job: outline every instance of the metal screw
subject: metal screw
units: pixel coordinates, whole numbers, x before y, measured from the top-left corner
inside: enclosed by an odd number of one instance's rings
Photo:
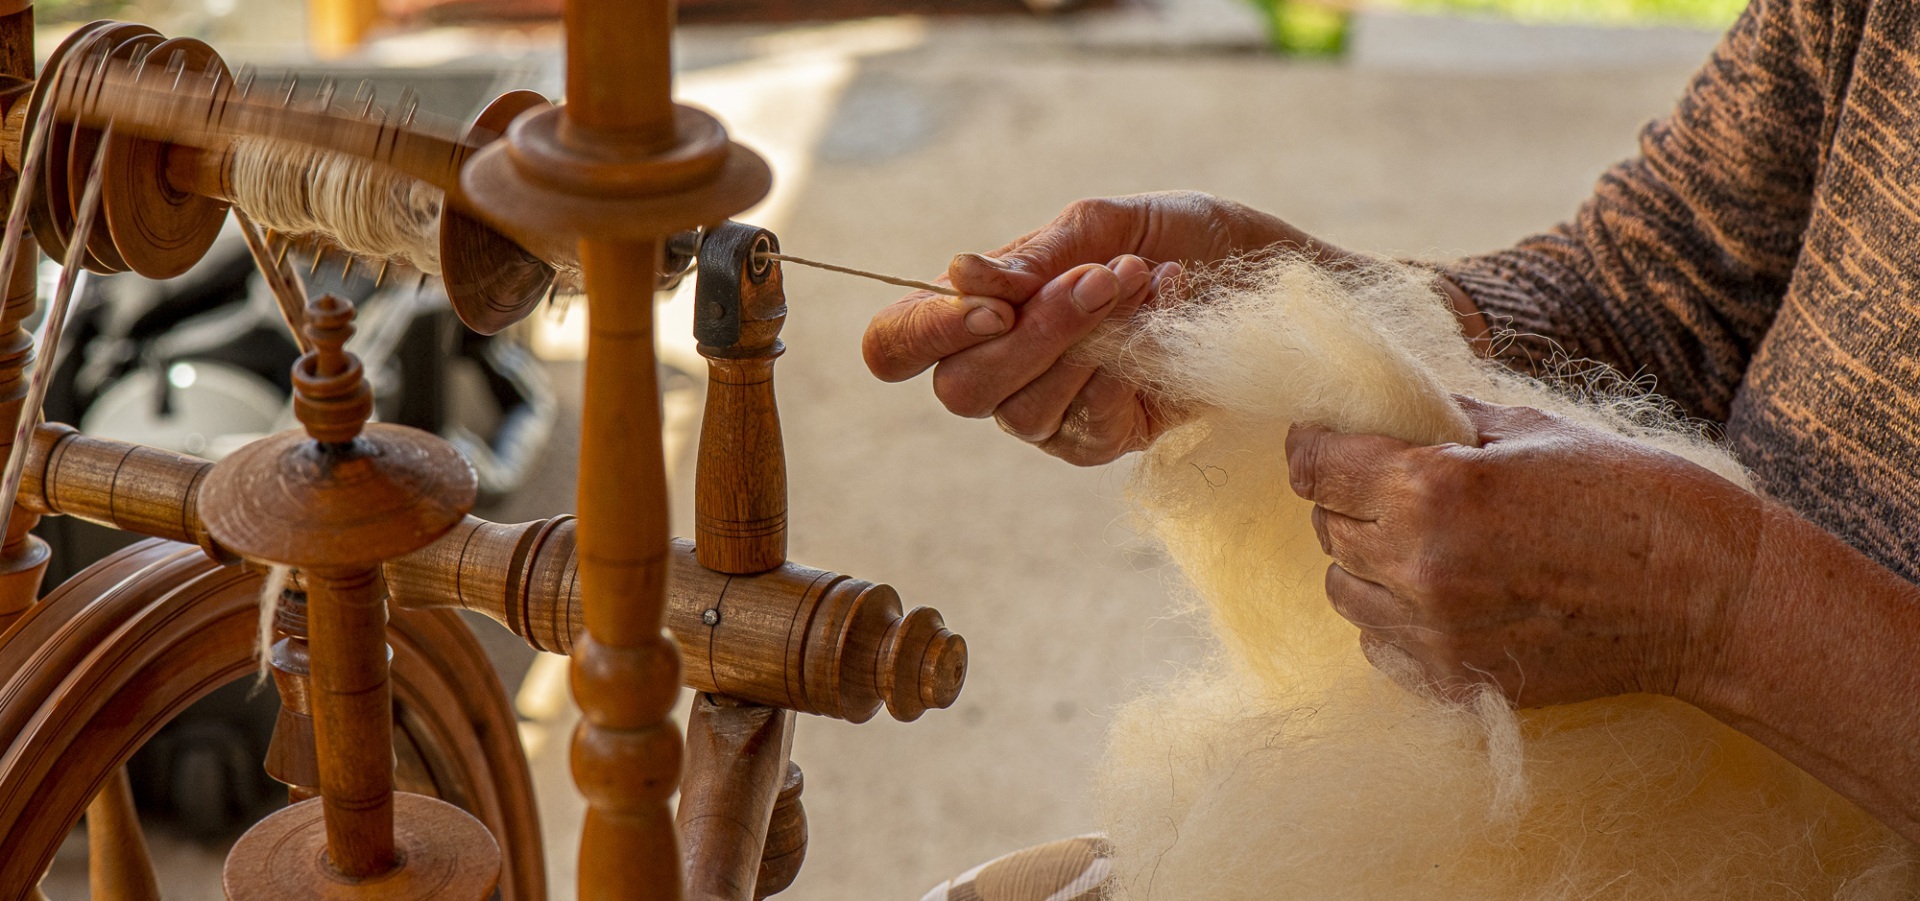
[[[718,609],[711,609],[704,610],[701,616],[702,623],[709,626],[716,626],[720,621],[721,617]]]

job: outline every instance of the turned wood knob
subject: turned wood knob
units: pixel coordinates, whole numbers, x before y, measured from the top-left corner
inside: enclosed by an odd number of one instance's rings
[[[802,799],[804,780],[801,768],[790,760],[783,783],[773,809],[755,888],[756,901],[778,893],[791,886],[804,862],[808,840],[808,826]]]
[[[305,331],[315,349],[300,358],[293,370],[295,414],[311,438],[324,444],[346,444],[360,434],[373,409],[372,395],[358,358],[345,352],[345,345],[354,332],[352,324],[354,309],[347,301],[330,294],[314,299],[308,306]]]
[[[920,607],[892,624],[883,640],[878,669],[880,694],[892,716],[903,723],[913,721],[930,708],[946,708],[956,700],[966,674],[967,658],[965,639],[945,628],[941,614],[930,608]]]

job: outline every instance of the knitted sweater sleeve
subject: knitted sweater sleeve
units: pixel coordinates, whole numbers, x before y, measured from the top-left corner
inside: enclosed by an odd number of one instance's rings
[[[1598,360],[1633,376],[1652,376],[1657,388],[1696,416],[1723,422],[1752,353],[1771,323],[1795,265],[1827,139],[1824,111],[1847,77],[1822,56],[1834,40],[1832,21],[1814,0],[1754,0],[1693,79],[1671,115],[1644,128],[1639,155],[1610,169],[1572,220],[1506,250],[1460,260],[1440,267],[1509,337],[1497,343],[1502,360],[1535,373],[1557,357]]]

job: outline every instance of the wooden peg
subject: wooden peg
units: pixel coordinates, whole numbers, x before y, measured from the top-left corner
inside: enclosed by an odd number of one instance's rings
[[[787,489],[783,442],[774,385],[774,362],[785,349],[778,336],[787,312],[780,267],[762,256],[778,249],[772,232],[728,221],[708,231],[700,244],[695,306],[695,334],[709,370],[706,406],[700,434],[695,484],[695,546],[701,564],[718,572],[746,575],[772,570],[786,561]]]

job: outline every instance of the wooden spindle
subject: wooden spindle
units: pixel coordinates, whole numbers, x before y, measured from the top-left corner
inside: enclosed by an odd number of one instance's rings
[[[590,308],[578,497],[580,573],[585,628],[572,657],[572,687],[583,718],[574,736],[572,758],[575,780],[588,803],[580,856],[580,894],[583,899],[633,898],[642,891],[666,901],[681,898],[680,856],[669,800],[679,785],[680,735],[670,716],[680,682],[680,657],[674,643],[662,633],[668,542],[665,474],[653,345],[652,288],[659,244],[586,241],[581,244]]]

